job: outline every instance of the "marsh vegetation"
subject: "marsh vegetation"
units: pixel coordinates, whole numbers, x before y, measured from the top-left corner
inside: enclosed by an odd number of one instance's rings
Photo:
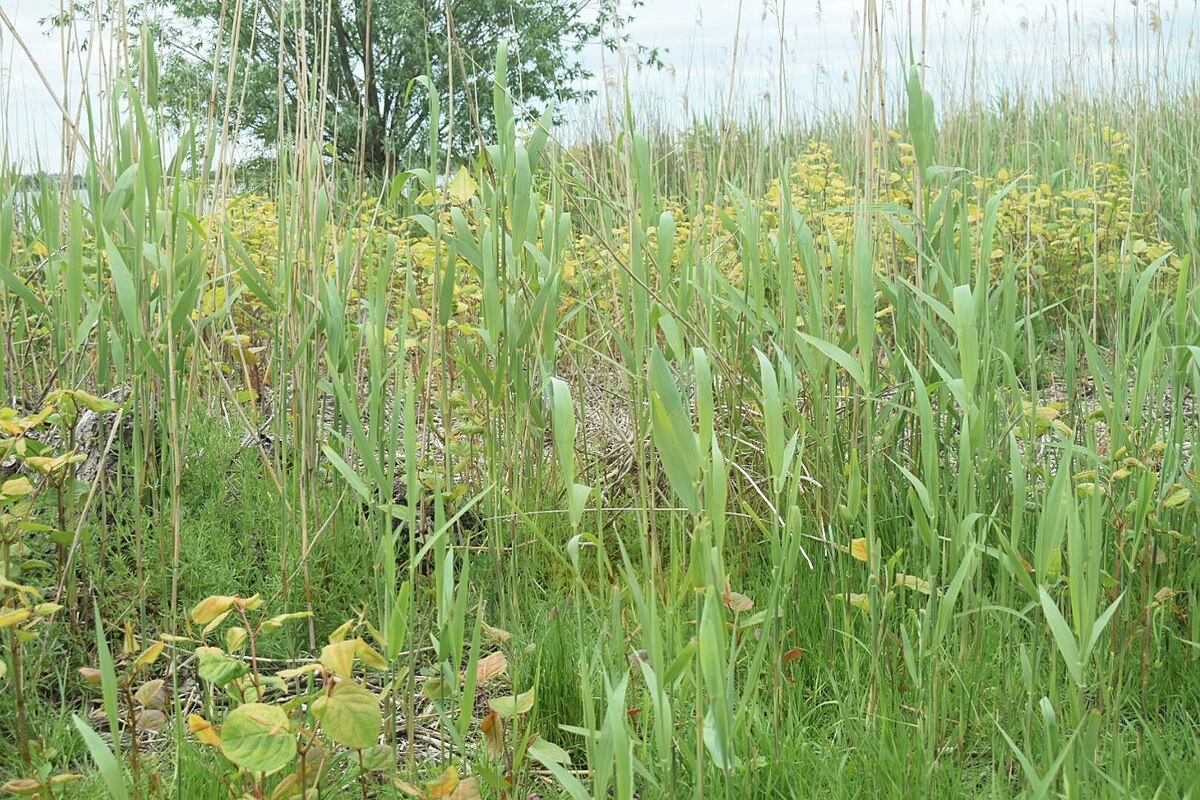
[[[345,155],[321,92],[295,101],[266,162],[239,173],[235,82],[213,73],[214,105],[188,119],[163,111],[159,44],[149,27],[116,36],[104,94],[66,133],[77,180],[31,182],[0,166],[0,460],[0,732],[0,767],[11,793],[48,797],[573,797],[1196,797],[1200,791],[1200,471],[1200,264],[1200,94],[1191,79],[1135,75],[1111,93],[932,97],[919,59],[886,65],[878,30],[866,27],[859,108],[788,125],[719,113],[672,128],[644,124],[631,103],[590,136],[563,134],[552,113],[528,115],[504,45],[463,99],[430,79],[408,87],[428,128],[419,154]],[[291,90],[323,80],[283,58],[265,67]],[[305,43],[333,54],[337,39],[316,28]],[[221,69],[237,69],[236,40]]]

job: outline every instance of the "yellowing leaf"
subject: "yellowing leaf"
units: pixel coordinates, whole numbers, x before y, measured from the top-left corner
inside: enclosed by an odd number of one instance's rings
[[[352,620],[348,620],[332,632],[329,637],[329,641],[331,644],[338,643],[344,640],[353,627],[354,621]]]
[[[124,625],[122,644],[122,653],[125,655],[131,655],[140,650],[140,644],[134,630],[132,620],[127,620]]]
[[[231,609],[236,598],[232,596],[210,596],[201,601],[190,611],[190,615],[195,624],[206,625],[218,617],[226,613]]]
[[[466,205],[476,193],[478,185],[464,166],[460,168],[448,186],[448,194],[450,201],[456,205]]]
[[[504,753],[503,735],[498,714],[493,710],[481,721],[480,728],[484,737],[486,749],[490,758],[497,759]]]
[[[134,662],[134,667],[143,667],[151,665],[159,658],[164,650],[165,646],[164,642],[155,642],[146,648],[138,657]]]
[[[926,595],[931,594],[931,587],[928,582],[914,575],[897,573],[894,580],[893,588],[904,588],[922,593]]]
[[[155,679],[142,684],[135,694],[134,699],[143,708],[163,710],[166,704],[165,682],[161,679]]]
[[[479,660],[476,665],[476,679],[478,683],[484,683],[499,675],[503,674],[507,670],[508,664],[507,658],[503,652],[498,650]]]
[[[0,609],[0,629],[7,628],[21,623],[28,619],[33,613],[27,609]]]
[[[481,796],[475,778],[467,778],[460,781],[457,787],[451,796],[451,800],[478,800]]]
[[[355,654],[365,665],[374,669],[383,670],[387,669],[387,660],[365,640],[360,637],[355,640],[357,643]]]
[[[342,677],[351,677],[354,660],[358,645],[358,639],[344,640],[326,645],[321,652],[320,661],[327,671]]]
[[[853,558],[863,562],[867,562],[869,558],[867,543],[867,538],[856,538],[852,540],[849,551]]]
[[[217,616],[208,623],[202,631],[202,635],[206,636],[214,630],[218,628],[232,612],[232,607]]]
[[[1152,563],[1156,565],[1161,565],[1167,562],[1167,554],[1163,547],[1151,543],[1144,546],[1140,551],[1138,557],[1140,562],[1144,564]]]
[[[735,614],[740,614],[750,611],[754,606],[754,601],[746,595],[736,592],[731,591],[727,589],[723,595],[723,603]]]
[[[226,630],[226,645],[228,652],[239,652],[247,640],[248,636],[248,632],[244,627],[238,626],[234,626]]]
[[[426,790],[426,797],[431,799],[436,798],[450,798],[458,787],[460,783],[456,768],[451,764],[437,779],[427,785]]]
[[[187,720],[187,726],[190,732],[202,743],[207,745],[216,746],[220,746],[220,738],[213,726],[203,716],[196,714],[190,714]]]
[[[318,671],[323,667],[319,664],[314,663],[305,665],[301,667],[287,669],[277,672],[276,676],[284,681],[293,679],[301,675]]]
[[[24,460],[27,465],[43,473],[50,474],[60,471],[68,465],[85,461],[87,457],[81,454],[77,455],[72,451],[55,457],[39,456],[29,456]]]
[[[31,586],[16,583],[0,575],[0,589],[5,589],[13,591],[19,594],[34,598],[40,599],[42,596],[39,590]]]
[[[162,710],[156,709],[145,709],[136,715],[136,725],[139,730],[154,731],[160,730],[168,723],[168,718]]]
[[[833,600],[847,602],[852,606],[865,612],[869,612],[870,608],[868,595],[864,593],[854,593],[846,594],[838,593],[833,596]]]
[[[32,796],[39,793],[43,789],[41,781],[33,779],[13,779],[0,786],[0,791],[17,796]]]
[[[312,612],[305,611],[303,612],[296,612],[280,614],[263,622],[261,627],[264,629],[278,629],[285,623],[289,621],[313,616]]]
[[[117,411],[121,405],[110,400],[98,397],[83,390],[72,390],[71,394],[76,402],[97,413],[109,413]]]
[[[407,795],[418,798],[424,798],[424,792],[417,786],[407,781],[398,778],[393,781],[394,786]]]
[[[20,476],[6,481],[0,487],[0,498],[5,499],[13,499],[31,494],[34,488],[28,478],[24,476]]]

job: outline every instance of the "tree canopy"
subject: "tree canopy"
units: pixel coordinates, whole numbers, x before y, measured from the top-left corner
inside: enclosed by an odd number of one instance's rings
[[[196,108],[214,108],[213,118],[269,147],[288,141],[296,130],[321,128],[340,158],[360,158],[369,172],[384,172],[426,148],[430,134],[428,87],[413,80],[423,74],[443,99],[438,137],[461,152],[472,149],[491,131],[490,74],[498,44],[509,41],[509,78],[526,113],[539,116],[551,102],[573,101],[588,93],[583,82],[591,75],[582,62],[583,49],[590,41],[614,49],[621,40],[616,32],[631,18],[609,0],[299,0],[146,0],[141,10],[159,33],[163,103],[182,118],[193,118]],[[634,46],[631,50],[651,64],[658,64],[658,53]],[[453,125],[446,109],[451,102],[455,111]]]

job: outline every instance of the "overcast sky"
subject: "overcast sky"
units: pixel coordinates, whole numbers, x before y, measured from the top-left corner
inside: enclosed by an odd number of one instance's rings
[[[863,0],[647,0],[628,31],[635,42],[663,49],[667,70],[656,72],[630,70],[630,83],[638,105],[671,121],[686,121],[690,113],[712,111],[727,102],[732,79],[734,102],[742,112],[752,108],[778,110],[782,94],[788,114],[814,113],[852,99],[859,54]],[[987,91],[1017,82],[1028,87],[1062,76],[1064,69],[1098,82],[1113,79],[1111,32],[1117,33],[1117,75],[1129,75],[1135,32],[1163,50],[1150,61],[1168,64],[1175,75],[1200,70],[1200,0],[1143,0],[1137,5],[1120,0],[929,0],[929,83],[935,94],[969,92],[968,82]],[[60,114],[24,52],[0,23],[0,132],[10,157],[27,168],[39,159],[48,170],[58,168]],[[45,32],[38,20],[57,8],[58,0],[0,0],[2,8],[60,96],[78,99],[78,82],[64,92],[59,37]],[[909,7],[919,26],[921,0],[894,0],[883,25],[888,57],[897,66],[907,57]],[[621,59],[594,46],[586,52],[586,62],[597,75],[591,86],[615,85]],[[1156,7],[1161,35],[1147,37]],[[968,52],[977,57],[973,73],[966,66]]]

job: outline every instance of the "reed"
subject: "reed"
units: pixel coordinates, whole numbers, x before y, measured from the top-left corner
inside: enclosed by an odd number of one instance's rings
[[[821,118],[758,116],[739,105],[735,71],[723,110],[680,130],[630,102],[584,137],[525,115],[502,46],[486,92],[497,125],[481,152],[448,152],[435,132],[473,116],[440,100],[441,87],[418,79],[430,109],[430,149],[401,173],[376,180],[325,152],[322,103],[303,102],[263,194],[251,194],[230,158],[239,136],[231,76],[212,75],[213,110],[170,128],[158,100],[156,44],[148,31],[95,22],[105,102],[64,100],[66,145],[85,189],[43,180],[29,192],[12,165],[0,167],[0,319],[5,324],[0,453],[7,465],[0,500],[4,563],[0,716],[23,734],[0,739],[9,790],[72,797],[316,796],[525,797],[1186,797],[1199,793],[1198,424],[1200,309],[1196,77],[1148,46],[1111,87],[1085,87],[1070,75],[1044,96],[1010,88],[939,94],[917,57],[892,54],[893,25],[910,53],[925,50],[927,27],[868,1],[854,110]],[[72,456],[92,453],[73,422],[85,406],[105,421],[96,482],[76,481]],[[162,726],[134,739],[153,698],[117,676],[162,679]],[[279,82],[306,92],[326,77],[280,61]],[[99,679],[105,714],[90,714],[90,680]],[[320,65],[333,39],[313,30]]]

